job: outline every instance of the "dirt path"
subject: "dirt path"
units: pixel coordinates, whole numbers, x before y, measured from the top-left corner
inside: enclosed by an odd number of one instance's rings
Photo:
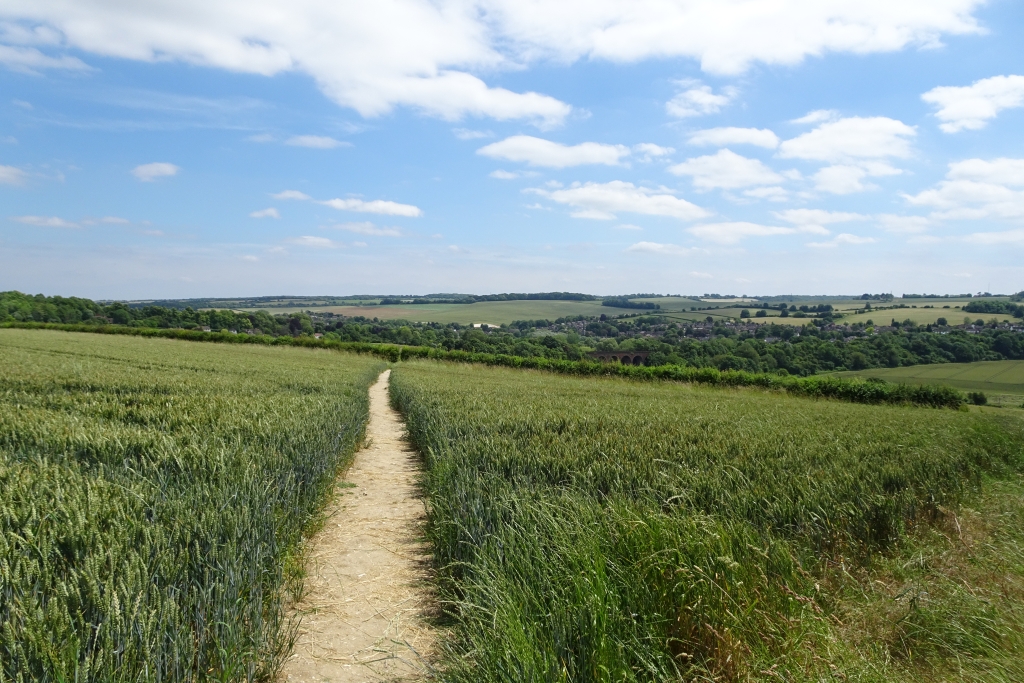
[[[368,446],[357,453],[345,480],[355,488],[342,489],[330,507],[324,529],[313,539],[304,598],[295,608],[302,616],[294,652],[283,667],[281,681],[292,683],[338,683],[424,679],[430,669],[426,666],[435,636],[422,617],[431,597],[425,584],[428,550],[421,539],[426,512],[416,484],[420,473],[419,457],[404,439],[404,426],[398,413],[388,404],[388,369],[370,389],[370,415],[367,430]]]

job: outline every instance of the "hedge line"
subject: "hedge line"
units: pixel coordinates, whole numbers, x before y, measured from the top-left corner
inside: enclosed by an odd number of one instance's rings
[[[960,391],[948,386],[913,385],[818,376],[800,377],[673,365],[653,366],[633,366],[587,360],[575,361],[446,350],[419,346],[407,346],[373,343],[327,341],[316,338],[219,333],[177,329],[161,329],[103,325],[9,322],[0,324],[0,328],[41,329],[166,338],[206,342],[293,346],[331,349],[373,354],[392,362],[420,358],[518,368],[535,369],[576,376],[619,376],[639,380],[664,380],[732,387],[751,386],[784,391],[791,394],[873,404],[889,403],[958,409],[966,404],[966,398]]]

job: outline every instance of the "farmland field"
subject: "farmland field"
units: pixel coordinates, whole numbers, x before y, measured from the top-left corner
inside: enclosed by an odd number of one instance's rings
[[[0,602],[0,681],[225,681],[262,679],[273,674],[289,643],[282,608],[290,560],[304,531],[318,512],[338,470],[361,440],[367,409],[367,386],[384,365],[373,359],[332,352],[0,329]]]
[[[509,301],[479,302],[470,304],[432,304],[369,306],[329,306],[315,308],[319,312],[330,312],[338,315],[374,317],[387,320],[400,319],[421,322],[453,322],[461,324],[483,323],[497,326],[518,320],[555,319],[562,317],[581,315],[587,316],[618,315],[625,313],[636,313],[636,309],[624,309],[602,306],[600,301],[519,300]],[[310,309],[300,306],[293,309],[273,309],[273,313],[285,313]]]
[[[981,391],[989,394],[1007,396],[1011,402],[1019,405],[1024,397],[1024,361],[1007,360],[1005,361],[986,361],[970,363],[957,363],[922,365],[894,368],[881,368],[859,371],[843,372],[834,374],[844,377],[876,377],[892,382],[915,384],[944,384],[968,391]]]
[[[426,458],[431,540],[439,570],[439,586],[453,626],[441,677],[448,681],[855,680],[859,681],[1020,680],[1024,677],[1024,562],[1019,473],[1024,465],[1024,424],[1013,415],[816,401],[762,392],[552,376],[540,373],[416,361],[400,365],[392,374],[392,400],[405,415],[411,436]],[[978,499],[1008,522],[1003,530],[973,547],[968,512],[954,512],[993,476],[1008,482],[999,497]],[[939,532],[954,519],[952,537]]]

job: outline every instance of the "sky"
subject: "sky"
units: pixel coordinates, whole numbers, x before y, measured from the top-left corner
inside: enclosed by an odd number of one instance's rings
[[[1024,3],[1008,0],[391,0],[0,0],[0,290],[123,299],[314,294],[573,291],[600,294],[639,293],[805,294],[1017,292],[1024,286]]]

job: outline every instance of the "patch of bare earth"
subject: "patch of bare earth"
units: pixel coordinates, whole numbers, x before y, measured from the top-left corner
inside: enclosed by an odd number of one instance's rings
[[[367,430],[368,446],[358,452],[344,479],[354,487],[344,489],[330,505],[324,528],[311,540],[304,596],[293,608],[301,620],[293,653],[284,664],[280,680],[287,683],[336,683],[424,679],[429,673],[428,664],[436,637],[424,618],[432,599],[427,581],[429,550],[422,538],[426,512],[419,492],[420,458],[405,439],[404,423],[388,402],[389,370],[370,388],[370,415]]]

